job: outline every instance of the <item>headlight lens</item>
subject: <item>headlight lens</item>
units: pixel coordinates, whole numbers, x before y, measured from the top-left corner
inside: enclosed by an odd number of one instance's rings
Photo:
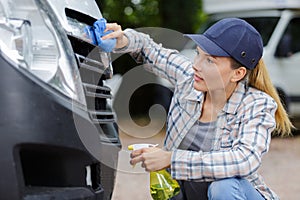
[[[60,29],[55,28],[52,23],[51,14],[45,12],[34,4],[33,1],[25,1],[23,4],[22,1],[15,1],[5,0],[0,2],[0,47],[1,53],[15,63],[17,67],[22,67],[26,69],[37,77],[51,86],[61,93],[86,107],[85,99],[78,68],[71,48],[62,37],[65,33]],[[22,5],[26,2],[26,6]]]

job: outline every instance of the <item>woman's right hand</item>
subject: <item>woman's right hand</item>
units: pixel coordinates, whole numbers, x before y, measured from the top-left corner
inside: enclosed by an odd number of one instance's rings
[[[105,32],[110,30],[114,31],[102,37],[103,40],[108,39],[115,38],[117,39],[116,46],[115,48],[118,49],[118,48],[122,48],[128,45],[128,40],[126,36],[125,36],[123,31],[121,27],[121,26],[116,23],[107,23],[106,26]]]

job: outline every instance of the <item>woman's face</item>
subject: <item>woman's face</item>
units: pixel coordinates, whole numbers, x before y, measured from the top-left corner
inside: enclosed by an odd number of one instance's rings
[[[234,71],[231,67],[231,61],[229,57],[218,57],[212,56],[203,51],[200,47],[196,48],[197,54],[195,58],[193,67],[194,71],[194,87],[196,90],[205,92],[210,91],[210,92],[218,90],[224,90],[227,88],[234,73]]]

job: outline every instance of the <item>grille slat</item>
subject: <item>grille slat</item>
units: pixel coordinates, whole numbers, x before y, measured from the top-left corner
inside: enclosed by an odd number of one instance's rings
[[[93,122],[100,123],[100,124],[113,123],[115,121],[114,114],[113,112],[105,111],[89,111],[90,116]]]
[[[83,85],[86,95],[86,96],[93,97],[103,98],[107,99],[111,99],[112,97],[111,93],[111,89],[105,86],[98,86],[90,84],[84,83]]]

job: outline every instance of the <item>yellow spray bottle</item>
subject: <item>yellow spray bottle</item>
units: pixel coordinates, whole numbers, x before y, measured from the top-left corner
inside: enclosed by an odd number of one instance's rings
[[[176,196],[180,191],[180,187],[177,181],[171,177],[170,173],[165,170],[160,170],[158,171],[150,172],[150,190],[153,200],[167,200],[174,196]],[[134,144],[128,146],[128,150],[136,150],[141,148],[154,147],[158,145],[146,144]]]

